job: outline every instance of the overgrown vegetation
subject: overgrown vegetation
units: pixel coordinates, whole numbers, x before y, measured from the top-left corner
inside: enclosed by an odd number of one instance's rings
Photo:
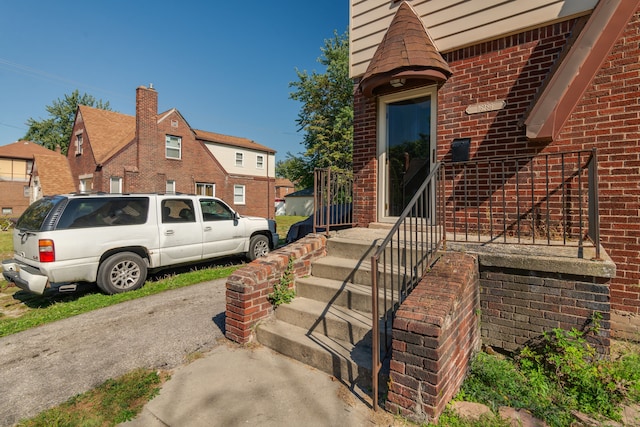
[[[529,411],[536,417],[545,421],[551,426],[569,426],[574,420],[572,411],[579,411],[603,422],[607,420],[621,421],[622,404],[640,403],[640,355],[636,353],[627,353],[616,359],[609,358],[599,354],[589,340],[597,337],[599,316],[595,316],[592,328],[586,331],[555,329],[523,348],[521,352],[512,359],[493,356],[481,352],[472,362],[471,371],[456,399],[476,402],[488,405],[495,413],[500,406],[508,406]],[[444,426],[461,424],[442,423],[453,418],[450,414],[438,424]]]
[[[169,376],[168,372],[161,372],[144,369],[137,369],[117,379],[110,379],[91,391],[75,396],[63,404],[43,412],[31,419],[21,421],[17,426],[22,427],[71,426],[114,426],[134,418],[142,409],[145,404],[158,394],[163,383],[168,380]]]
[[[287,265],[279,282],[274,285],[274,289],[272,293],[268,295],[268,298],[275,308],[284,303],[290,303],[295,296],[295,289],[290,286],[294,279],[293,274],[294,257],[290,257]]]

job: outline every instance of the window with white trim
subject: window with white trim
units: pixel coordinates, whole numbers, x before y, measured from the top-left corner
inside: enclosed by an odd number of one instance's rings
[[[86,176],[79,179],[79,191],[82,193],[88,193],[92,191],[93,189],[93,180],[92,176]]]
[[[174,136],[170,135],[166,135],[166,158],[173,159],[181,159],[181,137]]]
[[[76,136],[75,145],[75,155],[78,156],[82,154],[83,152],[83,137],[82,133],[79,133],[74,136]]]
[[[262,155],[257,155],[256,160],[256,168],[259,169],[263,169],[264,167],[264,156]]]
[[[110,193],[122,193],[122,177],[111,176],[110,181]]]
[[[166,183],[166,188],[165,193],[168,194],[175,194],[176,190],[176,184],[175,180],[167,180]]]
[[[245,203],[245,186],[243,185],[234,185],[234,204],[239,205],[244,205]]]
[[[235,166],[238,167],[243,167],[244,159],[244,154],[241,152],[236,152],[235,157]]]

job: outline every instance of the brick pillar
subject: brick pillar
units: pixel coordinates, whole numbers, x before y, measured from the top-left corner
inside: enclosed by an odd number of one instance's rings
[[[354,131],[353,154],[354,187],[353,192],[353,214],[354,220],[359,227],[366,227],[377,220],[377,115],[375,99],[366,98],[357,91],[354,97]]]

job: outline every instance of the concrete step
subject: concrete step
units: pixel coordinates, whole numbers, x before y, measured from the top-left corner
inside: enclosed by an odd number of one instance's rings
[[[371,353],[372,349],[369,343],[363,342],[354,344],[317,333],[309,333],[306,329],[278,320],[273,320],[259,325],[256,331],[258,342],[280,353],[316,368],[341,380],[351,386],[356,384],[363,388],[371,386]]]
[[[302,297],[297,297],[291,303],[280,305],[275,312],[277,319],[305,329],[310,333],[323,335],[340,340],[355,344],[363,340],[371,341],[371,316],[361,312],[336,305],[329,304]]]
[[[311,270],[312,276],[341,282],[352,283],[371,287],[372,282],[371,275],[371,265],[369,261],[361,261],[353,259],[348,259],[329,255],[313,262]],[[387,266],[385,277],[380,276],[379,281],[385,280],[390,283],[393,275],[393,282],[397,284],[402,281],[403,272],[394,274],[391,267]]]
[[[370,286],[311,276],[302,278],[296,279],[296,295],[302,297],[316,300],[328,304],[337,305],[362,312],[367,313],[371,313],[372,309],[372,299]],[[390,295],[387,299],[387,304],[391,303]],[[383,304],[382,298],[378,304]],[[384,292],[380,292],[381,297]]]
[[[327,240],[327,253],[332,256],[349,259],[364,260],[368,261],[378,248],[379,239],[369,241],[365,240],[358,240],[350,238],[344,238],[336,236]]]

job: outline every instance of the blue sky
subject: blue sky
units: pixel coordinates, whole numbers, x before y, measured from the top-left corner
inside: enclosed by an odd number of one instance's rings
[[[37,120],[48,118],[45,107],[77,89],[109,103],[112,110],[131,115],[135,115],[135,88],[152,84],[158,92],[160,112],[176,107],[193,128],[247,138],[277,150],[276,160],[284,159],[287,152],[298,153],[302,151],[302,136],[295,123],[301,104],[289,99],[289,83],[297,80],[296,69],[324,72],[318,61],[325,39],[333,37],[334,30],[341,34],[347,30],[349,1],[344,0],[303,1],[289,0],[270,2],[254,0],[242,1],[164,1],[114,0],[79,1],[73,0],[45,1],[3,1],[0,5],[0,145],[12,143],[26,134],[26,121],[31,117]]]

